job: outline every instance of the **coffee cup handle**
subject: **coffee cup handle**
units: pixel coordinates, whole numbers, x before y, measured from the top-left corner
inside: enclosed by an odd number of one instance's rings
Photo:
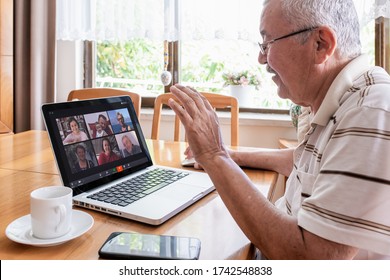
[[[57,214],[59,211],[60,219],[60,220],[57,226],[56,227],[56,232],[61,228],[65,221],[66,215],[66,207],[62,204],[58,206],[56,210]]]

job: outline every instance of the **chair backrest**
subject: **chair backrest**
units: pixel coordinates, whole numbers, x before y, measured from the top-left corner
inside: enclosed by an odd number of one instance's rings
[[[142,98],[138,93],[130,92],[130,91],[108,88],[86,88],[82,89],[72,90],[69,94],[67,99],[68,101],[77,100],[82,100],[96,98],[100,98],[114,96],[119,96],[126,95],[130,96],[134,106],[137,117],[140,119],[141,105]]]
[[[231,146],[239,146],[239,111],[238,102],[235,97],[213,93],[201,92],[202,95],[206,97],[206,98],[214,109],[229,109],[231,114]],[[157,96],[155,100],[154,109],[151,138],[155,140],[159,140],[159,135],[161,116],[162,104],[168,104],[168,100],[171,98],[177,100],[175,96],[171,93],[165,93]],[[174,141],[180,141],[180,122],[179,118],[176,114],[175,117]]]

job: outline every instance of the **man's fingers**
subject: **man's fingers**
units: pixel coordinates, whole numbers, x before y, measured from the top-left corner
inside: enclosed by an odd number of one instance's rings
[[[207,99],[207,98],[202,95],[200,95],[200,97],[206,108],[206,109],[210,110],[214,110],[214,109],[211,105]]]
[[[174,100],[172,98],[168,100],[168,104],[173,111],[177,114],[181,121],[184,125],[189,124],[192,120],[191,116],[188,113],[183,107]]]
[[[202,110],[205,103],[208,104],[208,101],[195,89],[191,87],[186,87],[179,84],[178,84],[171,87],[171,91],[179,100],[190,114],[191,114],[199,110]],[[211,108],[211,106],[206,106],[207,109]]]
[[[176,96],[178,100],[191,116],[192,117],[197,108],[195,107],[197,107],[191,95],[191,91],[187,88],[180,85],[176,85],[171,87],[171,93],[175,95]]]

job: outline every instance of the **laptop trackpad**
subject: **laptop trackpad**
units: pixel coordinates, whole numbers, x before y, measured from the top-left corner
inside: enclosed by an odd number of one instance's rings
[[[151,217],[157,218],[173,211],[178,208],[184,205],[188,205],[192,204],[193,200],[196,200],[201,197],[204,190],[204,188],[186,184],[180,184],[180,186],[176,186],[172,185],[149,196],[139,201],[141,204],[139,204],[136,202],[127,207],[137,214],[137,213]],[[142,205],[142,209],[138,207]]]
[[[177,200],[183,201],[192,199],[196,197],[204,191],[204,188],[197,186],[180,183],[180,185],[178,186],[173,186],[162,190],[158,195],[159,197],[163,197],[168,199]]]

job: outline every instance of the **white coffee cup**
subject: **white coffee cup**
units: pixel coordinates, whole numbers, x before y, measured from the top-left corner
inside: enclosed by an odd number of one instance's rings
[[[44,239],[50,239],[59,237],[64,235],[70,231],[72,219],[72,189],[68,187],[58,186],[49,186],[34,190],[30,196],[30,203],[31,219],[32,233],[34,237]]]

